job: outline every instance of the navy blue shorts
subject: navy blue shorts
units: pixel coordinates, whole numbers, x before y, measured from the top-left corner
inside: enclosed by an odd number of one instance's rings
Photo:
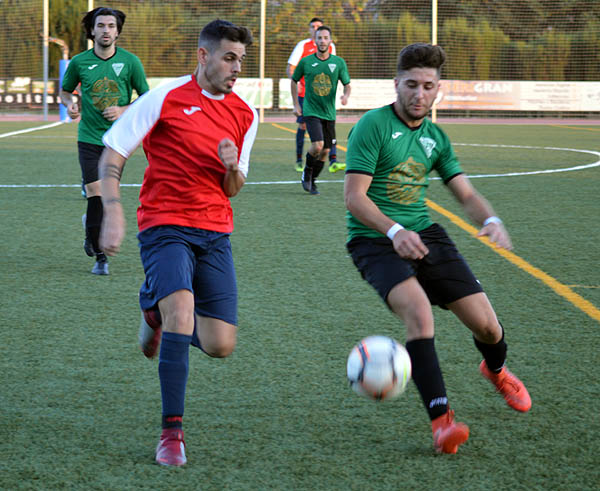
[[[301,116],[297,116],[296,122],[299,124],[305,123],[304,122],[304,118],[301,114]],[[298,96],[298,98],[299,104],[301,109],[303,109],[303,103],[304,97]]]
[[[357,268],[365,280],[370,283],[386,303],[389,292],[397,285],[414,275],[426,293],[431,304],[446,308],[447,304],[472,294],[482,292],[483,289],[453,242],[448,236],[444,228],[435,223],[419,233],[422,241],[429,248],[429,253],[421,260],[415,261],[401,258],[393,248],[392,241],[386,238],[377,238],[357,237],[348,242],[347,248]]]
[[[198,315],[222,320],[233,325],[237,325],[237,283],[230,242],[228,234],[180,226],[157,226],[142,231],[138,235],[141,259],[146,278],[141,287],[139,297],[140,307],[144,310],[155,308],[160,300],[176,291],[184,289],[192,292],[195,300],[195,311]]]

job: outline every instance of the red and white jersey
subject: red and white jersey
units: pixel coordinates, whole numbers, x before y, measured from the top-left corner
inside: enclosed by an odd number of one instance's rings
[[[292,74],[295,67],[296,67],[301,59],[316,52],[317,48],[316,43],[311,38],[307,38],[298,43],[292,52],[288,60],[288,64],[292,66]],[[298,84],[298,97],[304,97],[305,93],[305,83],[303,77]],[[336,55],[336,49],[334,43],[332,42],[329,48],[329,52],[334,55]]]
[[[177,225],[227,233],[233,231],[233,215],[229,199],[225,194],[222,184],[226,170],[218,155],[218,143],[225,138],[232,140],[239,149],[239,167],[245,178],[248,173],[250,152],[256,136],[258,125],[258,114],[251,105],[234,92],[215,96],[202,89],[192,74],[176,79],[153,89],[137,99],[103,136],[103,143],[127,159],[143,140],[143,146],[148,162],[139,196],[140,204],[137,214],[139,231],[158,225]]]

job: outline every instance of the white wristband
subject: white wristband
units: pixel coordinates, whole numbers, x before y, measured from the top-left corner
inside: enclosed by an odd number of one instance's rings
[[[390,227],[386,234],[389,239],[393,241],[394,237],[398,231],[399,231],[405,228],[401,225],[397,223],[396,223]]]
[[[483,226],[485,226],[489,224],[490,223],[502,224],[503,223],[501,219],[499,217],[495,216],[490,216],[483,222]]]

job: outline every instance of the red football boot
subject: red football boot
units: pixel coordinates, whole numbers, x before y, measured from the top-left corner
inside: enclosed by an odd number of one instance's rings
[[[161,338],[162,331],[161,326],[161,318],[159,310],[143,310],[142,313],[138,337],[140,347],[144,355],[148,358],[154,358],[157,354]]]
[[[469,429],[467,425],[463,423],[458,423],[454,421],[454,411],[449,411],[435,419],[431,422],[435,448],[438,453],[443,453],[454,454],[458,451],[458,446],[466,442],[469,436]]]
[[[183,466],[187,461],[185,453],[185,446],[183,430],[178,428],[167,428],[162,430],[160,440],[156,449],[156,462],[161,465],[168,466]]]
[[[484,359],[480,365],[480,373],[486,378],[495,386],[497,391],[502,394],[508,405],[514,409],[521,412],[527,412],[531,408],[532,404],[529,394],[523,383],[505,367],[498,373],[494,373],[489,370]]]

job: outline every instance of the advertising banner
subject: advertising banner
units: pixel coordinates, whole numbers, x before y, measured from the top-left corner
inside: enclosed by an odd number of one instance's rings
[[[440,110],[530,111],[579,112],[600,112],[600,82],[497,81],[478,81],[442,80],[437,102],[435,107]],[[344,87],[339,83],[336,100],[336,109],[367,110],[392,103],[396,98],[396,94],[393,79],[355,79],[351,81],[352,90],[348,105],[342,107],[340,100]],[[260,98],[261,79],[257,78],[241,78],[236,81],[234,90],[257,108],[292,110],[290,80],[286,78],[278,80],[278,104],[274,106],[273,79],[265,79],[264,84],[262,105]],[[20,76],[20,78],[0,80],[0,110],[21,107],[35,107],[43,105],[43,81]],[[59,100],[57,96],[58,81],[50,80],[48,87],[48,102],[53,108],[57,108]],[[173,78],[148,78],[151,89]]]
[[[554,82],[532,81],[476,81],[442,80],[440,100],[437,105],[437,109],[481,110],[540,111],[558,111],[562,112],[573,111],[585,112],[590,111],[600,111],[600,82]]]

